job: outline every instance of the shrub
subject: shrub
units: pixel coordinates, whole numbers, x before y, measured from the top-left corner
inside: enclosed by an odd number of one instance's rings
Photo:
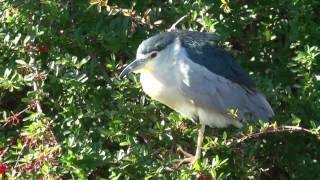
[[[68,179],[72,178],[83,179],[103,178],[108,179],[152,179],[187,179],[191,178],[206,179],[243,179],[272,178],[276,177],[284,179],[319,179],[320,163],[319,137],[320,101],[320,63],[319,59],[320,25],[319,12],[320,2],[303,0],[274,2],[265,0],[255,1],[244,0],[215,2],[199,0],[193,1],[100,1],[96,0],[86,1],[31,0],[27,1],[15,1],[7,0],[0,3],[0,108],[2,115],[0,122],[0,176],[11,178]],[[176,26],[181,29],[216,32],[223,38],[218,44],[234,54],[245,69],[250,73],[273,106],[276,114],[270,123],[255,122],[242,129],[213,129],[207,130],[203,149],[204,157],[190,168],[187,164],[176,168],[177,160],[182,157],[175,150],[180,146],[191,152],[195,149],[196,125],[164,106],[151,100],[142,92],[136,75],[122,81],[117,78],[120,70],[134,57],[136,49],[140,42],[155,33],[166,30],[180,18],[186,15],[185,19]]]

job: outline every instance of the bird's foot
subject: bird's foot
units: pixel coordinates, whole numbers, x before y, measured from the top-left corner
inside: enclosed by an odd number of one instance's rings
[[[189,165],[193,165],[198,158],[192,154],[189,153],[185,151],[180,147],[178,147],[177,150],[178,153],[182,154],[185,158],[184,158],[180,160],[179,161],[176,167],[178,168],[179,167],[183,164],[188,163]]]

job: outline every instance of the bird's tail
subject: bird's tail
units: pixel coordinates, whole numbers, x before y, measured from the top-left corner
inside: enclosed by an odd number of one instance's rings
[[[259,119],[266,120],[270,119],[273,115],[274,117],[274,112],[272,108],[266,99],[261,93],[257,92],[253,93],[255,94],[250,94],[249,96],[250,102],[251,102],[253,106],[250,107],[253,108],[249,110],[253,113],[254,113],[255,117]]]

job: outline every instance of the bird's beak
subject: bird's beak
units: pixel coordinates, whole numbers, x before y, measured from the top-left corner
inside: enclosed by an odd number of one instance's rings
[[[122,78],[127,75],[131,72],[132,72],[140,68],[145,64],[146,60],[147,59],[137,59],[135,60],[125,67],[120,74],[119,77]]]

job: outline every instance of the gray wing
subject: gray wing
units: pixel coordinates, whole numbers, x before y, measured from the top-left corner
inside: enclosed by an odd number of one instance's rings
[[[249,92],[240,85],[227,79],[222,76],[213,73],[202,66],[194,63],[191,66],[192,61],[188,60],[190,62],[184,62],[187,64],[181,64],[184,66],[188,66],[188,72],[181,72],[181,76],[182,80],[180,86],[180,88],[186,98],[192,99],[195,105],[200,107],[205,108],[213,109],[224,114],[228,113],[230,109],[235,109],[238,113],[238,117],[243,120],[249,120],[253,118],[257,118],[261,119],[266,120],[274,115],[273,111],[271,107],[262,94],[256,91],[251,91]]]
[[[245,87],[252,90],[255,90],[255,83],[250,77],[241,67],[232,55],[223,49],[215,46],[211,43],[206,41],[200,41],[201,38],[189,38],[183,37],[179,39],[181,39],[182,45],[186,50],[189,57],[193,62],[205,67],[210,71],[214,73],[224,77]]]

